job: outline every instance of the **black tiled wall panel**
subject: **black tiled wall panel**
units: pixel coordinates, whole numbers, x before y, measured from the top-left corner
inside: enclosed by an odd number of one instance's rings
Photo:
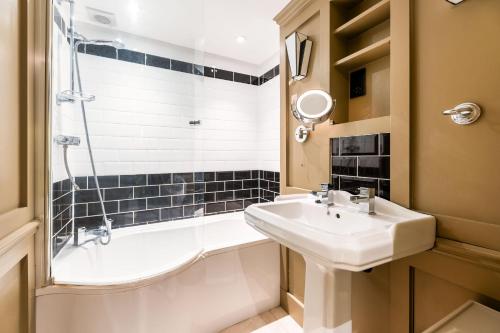
[[[370,187],[375,188],[378,196],[390,200],[390,133],[377,134],[347,137],[333,138],[330,143],[331,151],[331,179],[335,189],[347,191],[351,193],[358,193],[358,187]]]
[[[240,170],[234,171],[200,172],[125,175],[99,176],[98,180],[103,195],[106,212],[113,221],[114,228],[206,215],[240,211],[254,203],[272,201],[279,193],[280,174],[276,172],[257,170]],[[84,227],[92,229],[102,225],[102,210],[93,176],[75,178],[80,190],[73,192],[68,180],[53,184],[53,218],[54,256],[71,236],[72,222],[74,212],[75,228]]]

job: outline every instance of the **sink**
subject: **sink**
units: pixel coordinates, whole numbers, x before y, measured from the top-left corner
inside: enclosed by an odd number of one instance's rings
[[[303,255],[306,263],[306,283],[304,313],[304,331],[318,333],[352,333],[350,301],[351,293],[351,272],[358,272],[432,248],[435,240],[435,217],[412,211],[379,197],[375,197],[375,215],[359,212],[358,205],[350,202],[350,193],[343,191],[334,191],[334,206],[329,208],[315,202],[315,197],[307,194],[278,196],[275,202],[257,204],[250,206],[245,210],[245,218],[248,224],[278,242]]]

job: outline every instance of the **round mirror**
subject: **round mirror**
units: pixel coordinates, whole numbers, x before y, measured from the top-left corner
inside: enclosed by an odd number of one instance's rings
[[[321,90],[309,90],[300,96],[297,101],[293,113],[296,118],[306,124],[313,124],[320,123],[326,120],[335,109],[335,102],[329,94]]]

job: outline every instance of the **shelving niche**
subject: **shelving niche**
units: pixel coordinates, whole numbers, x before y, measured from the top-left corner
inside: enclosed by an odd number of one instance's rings
[[[342,123],[369,119],[390,116],[390,52],[391,48],[390,19],[390,0],[365,0],[359,1],[333,0],[331,8],[332,25],[331,30],[331,74],[332,78],[331,87],[331,92],[337,99],[337,108],[334,120],[337,123]],[[366,68],[366,95],[350,99],[349,92],[349,81],[350,73],[361,68]]]

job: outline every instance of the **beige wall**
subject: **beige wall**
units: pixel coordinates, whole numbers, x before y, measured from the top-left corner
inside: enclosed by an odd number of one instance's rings
[[[329,137],[391,131],[391,198],[397,203],[436,215],[438,220],[438,244],[432,251],[379,267],[369,274],[356,272],[353,277],[353,326],[355,332],[420,332],[468,299],[474,299],[493,307],[499,308],[500,262],[500,206],[492,203],[500,186],[500,174],[496,171],[500,162],[500,133],[497,129],[500,118],[498,92],[500,85],[500,44],[493,42],[500,34],[500,2],[493,0],[467,1],[456,7],[445,1],[425,0],[409,0],[391,1],[391,49],[389,73],[381,87],[390,87],[390,116],[333,125],[321,124],[306,144],[300,145],[293,140],[293,130],[297,124],[289,112],[289,95],[311,88],[329,89],[339,101],[339,110],[350,108],[362,111],[352,119],[363,119],[362,110],[377,105],[371,98],[348,101],[342,87],[347,77],[331,69],[332,58],[336,57],[335,38],[325,41],[325,31],[337,26],[338,13],[334,10],[326,11],[328,1],[295,0],[276,18],[281,28],[282,44],[285,36],[295,29],[310,34],[317,48],[312,60],[315,67],[330,67],[330,81],[313,69],[307,82],[289,85],[289,77],[282,75],[282,150],[281,154],[282,194],[317,188],[320,182],[328,180],[329,166],[328,155]],[[285,248],[282,261],[284,277],[282,281],[283,304],[296,318],[301,319],[300,306],[304,296],[304,262],[300,255]],[[462,128],[441,115],[441,111],[467,101],[478,102],[485,110],[477,124]],[[331,17],[320,22],[306,18],[321,6],[321,15]],[[282,46],[281,73],[287,72],[286,54]],[[360,8],[371,5],[375,1],[365,1]],[[340,114],[336,121],[347,121]],[[340,45],[337,52],[347,52]],[[376,69],[377,63],[371,63],[369,67]]]
[[[34,332],[34,323],[35,253],[35,233],[40,222],[35,216],[44,216],[44,147],[45,87],[45,18],[46,2],[42,0],[36,1],[23,1],[5,0],[0,2],[0,49],[2,53],[0,60],[0,97],[2,108],[0,122],[0,152],[2,159],[0,172],[0,333]],[[38,140],[38,150],[35,150],[35,136]],[[36,131],[38,121],[41,131]],[[45,243],[41,242],[41,253]],[[43,240],[43,231],[40,236]]]

